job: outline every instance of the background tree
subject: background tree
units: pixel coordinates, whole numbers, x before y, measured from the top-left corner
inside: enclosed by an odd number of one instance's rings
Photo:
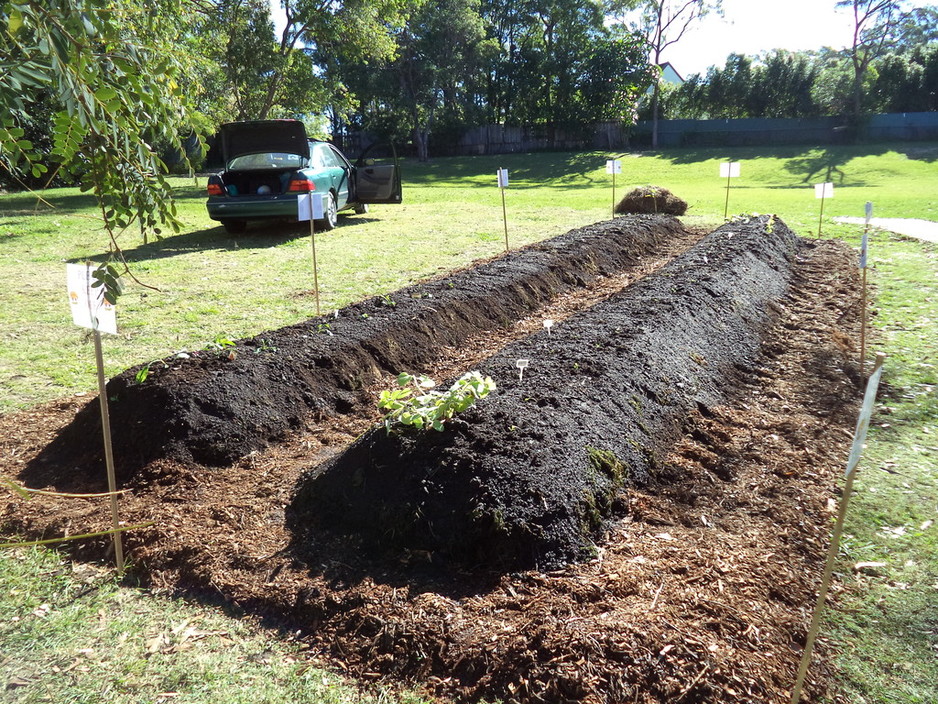
[[[118,252],[117,235],[136,221],[142,231],[158,231],[162,224],[178,230],[171,188],[165,178],[166,168],[153,145],[159,142],[183,149],[178,135],[190,133],[190,112],[180,86],[181,72],[171,41],[180,27],[180,4],[175,0],[157,2],[97,0],[9,0],[0,4],[0,168],[16,179],[24,173],[49,181],[58,173],[80,177],[83,189],[92,191],[98,202],[113,252]],[[35,111],[38,96],[44,92],[50,115],[44,119],[50,131],[45,158],[31,141],[24,139],[26,125],[40,117]]]
[[[897,42],[900,27],[906,22],[907,16],[903,10],[903,2],[895,0],[838,0],[836,7],[849,9],[853,16],[853,32],[852,45],[846,50],[853,69],[852,100],[852,113],[855,127],[859,125],[860,118],[864,111],[863,99],[864,93],[864,82],[872,62],[887,52]]]
[[[644,33],[649,51],[649,63],[653,66],[660,67],[664,50],[680,41],[691,26],[702,17],[712,12],[722,12],[722,0],[647,0],[643,11],[640,28]],[[652,148],[658,148],[658,131],[660,84],[660,78],[654,82],[651,102],[652,122]]]

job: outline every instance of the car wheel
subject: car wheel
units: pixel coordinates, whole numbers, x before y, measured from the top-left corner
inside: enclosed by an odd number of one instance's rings
[[[241,233],[245,231],[247,227],[247,222],[243,220],[232,220],[222,220],[221,222],[227,232],[233,234]]]
[[[357,214],[368,214],[369,210],[368,204],[364,203],[356,203],[354,207],[354,212]]]
[[[338,214],[336,199],[334,194],[330,192],[324,204],[324,217],[322,223],[323,229],[327,231],[332,230],[337,226]]]

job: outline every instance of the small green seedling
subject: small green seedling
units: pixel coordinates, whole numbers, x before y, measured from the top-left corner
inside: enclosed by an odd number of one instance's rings
[[[268,339],[261,339],[259,346],[255,348],[254,353],[259,354],[266,352],[273,353],[277,352],[278,348],[272,345]]]
[[[211,350],[222,350],[228,347],[232,347],[237,346],[235,342],[221,335],[215,337],[213,341],[206,344],[206,349]]]
[[[476,370],[462,376],[446,391],[434,391],[435,381],[426,377],[402,373],[397,377],[398,389],[381,391],[377,408],[385,411],[384,420],[386,430],[390,433],[398,426],[414,427],[418,429],[429,428],[439,431],[444,431],[444,423],[471,406],[479,399],[483,398],[496,388],[495,382],[489,377],[484,377]]]

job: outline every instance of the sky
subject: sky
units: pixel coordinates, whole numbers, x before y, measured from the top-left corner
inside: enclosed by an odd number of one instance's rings
[[[679,42],[666,49],[661,60],[669,62],[682,77],[686,78],[695,73],[705,74],[711,65],[722,67],[729,53],[753,55],[776,48],[795,50],[819,49],[825,45],[840,50],[852,42],[852,12],[848,10],[834,11],[836,0],[724,0],[724,17],[708,16],[689,29]]]

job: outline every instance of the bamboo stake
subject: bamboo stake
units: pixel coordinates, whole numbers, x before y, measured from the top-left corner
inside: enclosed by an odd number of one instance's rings
[[[510,251],[508,234],[506,201],[505,196],[505,186],[501,184],[502,174],[506,174],[506,172],[503,168],[499,168],[499,181],[503,212],[503,217],[505,240],[506,252]]]
[[[101,415],[108,485],[110,496],[110,502],[113,534],[112,538],[118,572],[123,574],[124,568],[123,549],[119,523],[118,498],[114,465],[111,433],[109,418],[108,403],[100,332],[95,324],[93,335],[99,393],[99,404]]]
[[[839,549],[847,509],[856,475],[856,466],[859,461],[875,399],[885,355],[880,352],[876,359],[873,373],[867,385],[863,403],[855,432],[853,445],[847,467],[846,481],[828,553],[822,581],[805,645],[805,650],[799,668],[795,685],[790,699],[791,704],[799,704],[806,675],[812,658],[814,646],[820,627],[820,621],[830,584]]]
[[[310,226],[311,245],[314,280],[314,292],[317,316],[320,316],[320,294],[318,282],[318,270],[316,244],[313,205],[313,198],[311,194],[309,200],[310,216],[309,220]]]
[[[727,220],[728,214],[728,203],[730,191],[731,181],[732,165],[732,161],[728,162],[727,174],[726,197],[725,203],[724,216],[724,220]]]

